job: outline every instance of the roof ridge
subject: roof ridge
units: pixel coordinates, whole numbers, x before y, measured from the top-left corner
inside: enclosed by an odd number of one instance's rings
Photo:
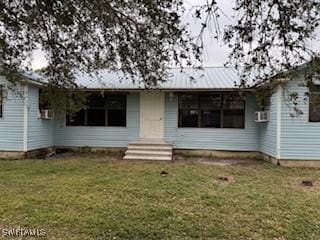
[[[202,68],[226,68],[224,69],[228,68],[235,69],[235,67],[218,66],[203,66]],[[198,69],[197,67],[181,67],[183,68],[179,67],[169,67],[169,69]],[[200,69],[201,69],[200,67],[199,70]]]

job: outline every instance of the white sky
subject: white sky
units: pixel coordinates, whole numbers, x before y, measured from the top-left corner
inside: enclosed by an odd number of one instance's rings
[[[226,63],[230,50],[227,46],[225,46],[221,40],[214,39],[212,34],[208,28],[204,35],[204,45],[205,49],[204,56],[204,66],[220,66]],[[224,25],[232,24],[232,18],[233,12],[232,8],[235,0],[216,0],[220,9],[225,14],[220,14],[219,22],[219,26],[221,30],[220,37],[221,37],[223,33]],[[189,30],[192,34],[197,35],[199,34],[201,26],[201,20],[197,20],[192,16],[192,12],[188,11],[190,12],[186,14],[184,21],[190,25]],[[197,5],[205,4],[207,0],[184,0],[186,7],[191,7]],[[214,28],[211,29],[214,30]]]
[[[204,58],[204,66],[221,66],[226,62],[229,51],[227,47],[223,45],[222,41],[217,41],[209,31],[207,31],[204,36],[204,43],[205,47]],[[234,0],[217,0],[218,4],[220,8],[228,17],[221,15],[219,22],[222,30],[223,29],[223,25],[231,23],[231,17],[233,12],[232,7]],[[196,20],[192,15],[192,13],[189,9],[186,13],[184,17],[184,22],[189,24],[189,30],[191,34],[195,36],[199,34],[200,28],[200,20]],[[38,69],[46,66],[46,60],[44,54],[41,50],[34,51],[32,62],[32,69]],[[190,8],[196,5],[200,5],[206,2],[206,0],[184,0],[186,8]]]

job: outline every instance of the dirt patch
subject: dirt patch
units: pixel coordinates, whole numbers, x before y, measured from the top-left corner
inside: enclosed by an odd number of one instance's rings
[[[67,159],[74,158],[79,156],[79,154],[74,152],[68,151],[70,152],[59,152],[57,153],[46,157],[45,160],[58,159]]]
[[[235,181],[234,177],[229,175],[228,176],[224,175],[223,176],[219,176],[216,178],[219,182],[234,183]]]
[[[222,166],[240,165],[244,166],[259,165],[260,163],[259,161],[250,159],[213,159],[200,158],[196,159],[199,163],[207,165]]]
[[[288,182],[289,182],[291,187],[300,191],[306,191],[319,192],[320,190],[320,184],[315,179],[306,177],[292,177],[288,178]],[[310,181],[313,184],[309,184]],[[308,184],[305,183],[307,182]]]
[[[249,158],[223,158],[203,157],[194,157],[196,156],[190,157],[185,157],[178,155],[174,155],[172,159],[176,162],[187,162],[200,163],[205,165],[222,166],[242,165],[243,166],[260,166],[263,161]]]

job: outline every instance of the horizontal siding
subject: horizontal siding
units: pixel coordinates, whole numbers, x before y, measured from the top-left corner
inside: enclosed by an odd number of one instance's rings
[[[300,74],[286,84],[282,100],[282,112],[281,116],[282,120],[281,137],[281,159],[302,160],[320,160],[320,122],[318,123],[309,122],[309,100],[305,101],[305,93],[308,92],[308,88],[303,86],[302,85],[304,77]],[[288,98],[291,93],[298,93],[298,108],[303,111],[303,114],[298,117],[292,117],[290,113],[293,113],[293,103]]]
[[[75,147],[87,146],[92,147],[126,147],[129,142],[136,140],[139,136],[139,94],[133,93],[128,95],[127,100],[127,127],[85,127],[65,126],[65,115],[56,121],[55,128],[55,139],[54,141],[56,146]]]
[[[0,84],[5,86],[11,86],[7,93],[4,99],[3,108],[3,116],[0,120],[0,151],[23,151],[23,126],[24,106],[23,89],[20,85],[13,86],[6,81],[5,78],[0,76]]]
[[[165,136],[166,140],[173,143],[175,148],[186,149],[203,149],[237,151],[260,151],[276,158],[277,120],[277,96],[275,93],[271,98],[270,117],[270,123],[254,123],[254,113],[256,106],[253,95],[246,100],[246,120],[245,129],[178,128],[178,106],[177,97],[170,99],[166,94],[165,125]],[[66,127],[64,117],[51,121],[38,119],[38,88],[29,85],[29,107],[28,150],[54,146],[65,146],[76,147],[80,146],[103,147],[125,147],[129,142],[133,141],[139,137],[139,93],[129,94],[127,100],[127,127]],[[300,84],[304,76],[300,76],[285,85],[282,98],[281,129],[281,159],[302,160],[320,160],[320,123],[309,123],[308,101],[303,100],[308,89]],[[0,151],[23,151],[23,115],[24,109],[23,88],[19,86],[17,88],[9,90],[8,94],[4,100],[3,116],[0,120]],[[298,107],[305,113],[298,117],[290,117],[293,110],[293,105],[288,98],[289,94],[295,92],[299,94]],[[0,78],[0,84],[7,84],[4,78]]]
[[[268,122],[263,123],[259,123],[259,132],[260,146],[260,150],[261,152],[273,157],[276,157],[277,153],[277,98],[278,96],[276,91],[272,96],[270,100],[270,105],[269,109],[270,113],[270,121]]]
[[[39,88],[31,85],[28,88],[28,98],[29,102],[28,115],[28,151],[36,149],[46,148],[47,147],[51,147],[54,145],[53,138],[53,120],[46,120],[38,118],[39,103]]]
[[[256,108],[255,102],[253,96],[248,97],[246,102],[245,125],[245,129],[225,129],[203,128],[178,128],[178,98],[169,99],[168,94],[166,97],[165,120],[165,139],[168,141],[173,143],[175,148],[182,149],[199,149],[216,150],[239,151],[259,151],[258,126],[254,121],[254,112]]]

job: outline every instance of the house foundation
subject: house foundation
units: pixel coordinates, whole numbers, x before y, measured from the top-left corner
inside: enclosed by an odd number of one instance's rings
[[[304,168],[320,168],[320,160],[297,160],[277,159],[271,156],[264,153],[258,152],[231,151],[213,150],[201,150],[179,149],[173,149],[174,156],[175,155],[181,156],[186,158],[191,157],[209,157],[221,159],[261,159],[265,161],[269,162],[273,164],[285,167]],[[83,153],[103,153],[103,154],[116,156],[120,159],[123,157],[126,150],[126,148],[121,147],[117,148],[113,147],[50,147],[46,148],[38,149],[26,152],[20,151],[0,151],[0,160],[18,160],[44,157],[51,153],[69,151]]]
[[[5,160],[3,159],[10,160],[16,160],[25,158],[25,154],[24,152],[14,151],[0,151],[0,159]]]
[[[213,150],[198,150],[178,149],[174,149],[174,154],[186,157],[206,157],[225,158],[229,158],[234,159],[238,158],[245,159],[261,159],[261,154],[258,152],[235,151]]]

